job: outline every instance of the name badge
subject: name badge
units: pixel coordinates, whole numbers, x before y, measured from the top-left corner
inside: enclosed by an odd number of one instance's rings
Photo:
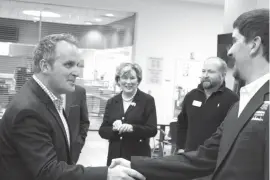
[[[256,111],[253,116],[251,120],[252,121],[263,121],[264,119],[265,113],[267,110],[269,106],[270,102],[268,101],[264,101],[264,102],[259,109],[259,110]]]
[[[194,100],[192,104],[192,105],[197,107],[201,107],[202,103],[202,102],[195,100]]]

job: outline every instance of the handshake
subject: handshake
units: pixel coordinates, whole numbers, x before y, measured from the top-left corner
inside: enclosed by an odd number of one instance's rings
[[[136,171],[132,169],[131,168],[131,162],[122,158],[116,158],[118,159],[113,159],[111,164],[109,167],[108,171],[107,180],[144,180],[146,179],[143,175]]]
[[[119,133],[120,134],[126,132],[133,132],[133,126],[129,124],[125,124],[125,123],[123,124],[121,120],[116,120],[113,124],[113,131],[118,131]]]

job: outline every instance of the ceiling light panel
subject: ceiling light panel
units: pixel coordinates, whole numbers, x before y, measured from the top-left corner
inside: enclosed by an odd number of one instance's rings
[[[30,10],[25,10],[24,9],[23,14],[34,16],[36,16],[36,17],[41,15],[43,17],[57,18],[61,17],[61,15],[53,12],[48,11],[44,11]]]
[[[102,22],[102,19],[100,18],[95,18],[95,21],[98,22]]]
[[[106,17],[114,17],[114,14],[110,13],[105,14]]]

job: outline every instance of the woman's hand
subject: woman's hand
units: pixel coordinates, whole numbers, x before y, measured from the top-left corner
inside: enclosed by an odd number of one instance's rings
[[[123,133],[124,132],[133,132],[133,126],[129,124],[122,124],[119,129],[119,134]]]
[[[122,122],[121,120],[116,120],[115,122],[114,120],[113,127],[113,131],[119,131],[120,126],[121,128]]]

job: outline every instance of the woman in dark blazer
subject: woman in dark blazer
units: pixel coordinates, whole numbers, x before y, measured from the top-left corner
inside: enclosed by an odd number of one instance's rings
[[[154,137],[157,132],[157,122],[155,102],[153,97],[139,90],[138,87],[142,79],[142,72],[139,65],[130,63],[123,63],[118,67],[116,72],[115,81],[122,91],[117,95],[108,100],[105,111],[102,125],[99,130],[99,133],[102,138],[109,140],[109,147],[107,161],[108,167],[111,163],[112,159],[121,157],[130,160],[131,156],[151,156],[151,151],[149,143],[149,138]]]

